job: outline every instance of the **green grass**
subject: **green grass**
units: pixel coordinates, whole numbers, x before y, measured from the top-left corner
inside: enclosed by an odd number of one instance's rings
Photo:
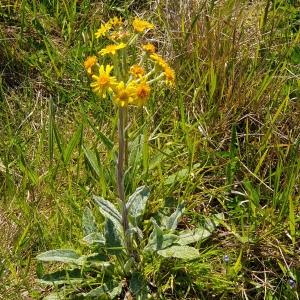
[[[37,299],[48,294],[49,290],[37,282],[37,276],[45,271],[36,261],[34,256],[45,250],[71,247],[83,251],[81,227],[82,212],[86,205],[95,210],[91,199],[93,194],[115,199],[115,166],[117,117],[111,104],[98,99],[91,91],[82,65],[86,56],[97,51],[93,34],[102,21],[115,14],[125,16],[139,14],[151,19],[158,26],[152,38],[161,53],[168,57],[177,74],[177,88],[167,91],[155,90],[146,109],[142,111],[131,109],[130,144],[130,168],[126,174],[126,195],[130,194],[138,185],[147,184],[152,190],[147,214],[150,218],[163,210],[171,212],[178,202],[186,201],[186,214],[179,225],[183,227],[195,227],[213,214],[223,212],[226,218],[213,235],[197,246],[201,254],[199,259],[190,263],[155,258],[147,263],[145,273],[153,285],[157,298],[166,299],[292,299],[299,299],[300,266],[299,261],[300,225],[300,122],[300,61],[299,4],[295,1],[236,1],[232,0],[216,1],[127,1],[129,8],[121,1],[41,1],[2,1],[0,6],[0,236],[2,243],[0,250],[0,299]],[[290,278],[297,283],[293,289],[289,283]],[[229,263],[224,263],[224,255],[229,255]],[[148,233],[150,224],[146,223],[144,229]]]

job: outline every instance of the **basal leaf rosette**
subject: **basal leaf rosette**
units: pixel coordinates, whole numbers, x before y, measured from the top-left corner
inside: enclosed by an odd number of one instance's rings
[[[88,56],[84,62],[84,66],[91,80],[90,86],[95,93],[102,99],[110,98],[119,107],[126,107],[129,105],[138,106],[142,106],[146,105],[150,97],[153,85],[163,83],[170,87],[174,87],[175,83],[175,72],[161,55],[157,53],[156,47],[151,43],[147,42],[147,32],[155,30],[155,26],[151,23],[138,17],[130,21],[125,21],[117,17],[113,17],[107,22],[102,24],[95,34],[96,39],[101,39],[105,46],[98,50],[98,56]]]

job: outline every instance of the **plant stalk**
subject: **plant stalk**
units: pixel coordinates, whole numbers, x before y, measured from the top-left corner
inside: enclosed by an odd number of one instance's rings
[[[128,213],[126,206],[125,192],[124,183],[124,175],[125,155],[126,151],[125,128],[125,121],[127,112],[127,108],[121,107],[119,109],[118,132],[118,141],[119,145],[117,165],[117,186],[119,198],[121,201],[122,209],[121,207],[122,213],[122,224],[125,238],[125,242],[128,253],[131,253],[131,242],[130,238],[128,234],[129,230]]]

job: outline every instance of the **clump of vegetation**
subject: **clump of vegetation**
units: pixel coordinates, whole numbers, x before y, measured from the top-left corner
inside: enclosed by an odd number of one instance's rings
[[[112,297],[142,297],[147,294],[164,299],[207,299],[214,298],[261,299],[299,299],[299,195],[300,167],[299,144],[300,129],[299,84],[299,4],[295,1],[237,1],[233,0],[219,1],[103,1],[24,1],[7,1],[0,6],[0,200],[0,223],[3,246],[0,251],[0,294],[6,299],[38,299],[58,292],[66,296],[91,297],[90,291]],[[126,24],[119,22],[137,18],[151,20],[148,34],[137,33],[143,46],[150,42],[153,46],[135,48],[131,28],[129,36],[119,36]],[[124,111],[124,136],[125,142],[123,180],[115,176],[116,160],[119,152],[118,131],[119,115],[116,110]],[[128,199],[120,195],[120,184],[124,181],[124,195],[130,195],[131,201],[142,205],[136,218],[128,208],[128,228],[121,222],[121,230],[116,230]],[[182,246],[183,233],[193,237],[191,244],[197,253],[191,261],[165,249]],[[173,242],[163,249],[149,249],[150,241],[155,237]],[[119,215],[113,222],[105,212],[103,204],[114,205]],[[108,89],[99,88],[100,77],[106,74],[110,81]],[[119,244],[111,247],[108,231],[119,233],[110,237],[119,237]],[[38,254],[42,261],[56,257],[56,264],[45,264],[35,259]],[[173,228],[168,227],[170,216],[177,216]],[[54,278],[62,279],[50,287],[40,282],[54,282]],[[67,249],[71,252],[53,252],[48,249]],[[160,57],[151,57],[153,48]],[[125,89],[127,97],[117,97]],[[109,24],[102,22],[116,16]],[[118,201],[115,189],[119,186]],[[115,49],[116,55],[108,54]],[[154,67],[155,71],[145,78]],[[99,92],[105,99],[100,101]]]
[[[101,197],[93,196],[105,221],[100,231],[90,208],[86,207],[83,217],[84,240],[90,247],[92,252],[81,256],[75,250],[65,249],[51,250],[36,256],[39,261],[68,263],[71,267],[41,277],[41,282],[57,287],[59,291],[45,297],[71,298],[75,296],[85,298],[104,298],[113,299],[121,295],[126,298],[134,296],[139,299],[146,299],[152,295],[145,273],[147,266],[147,260],[153,260],[156,253],[163,257],[171,257],[189,260],[200,257],[197,249],[187,245],[208,237],[216,225],[212,223],[208,229],[186,230],[176,234],[178,220],[181,216],[183,209],[182,204],[169,216],[162,217],[159,225],[152,217],[153,228],[147,244],[143,243],[144,238],[141,227],[141,219],[144,213],[149,195],[149,189],[145,186],[138,187],[134,193],[127,199],[125,194],[124,175],[124,170],[129,168],[128,163],[128,136],[130,118],[128,114],[128,106],[142,106],[146,104],[151,92],[151,86],[163,80],[169,85],[174,86],[175,72],[168,64],[156,51],[154,45],[149,43],[138,46],[143,50],[142,55],[137,55],[139,35],[150,29],[154,29],[154,25],[144,20],[136,18],[130,23],[125,24],[121,18],[114,17],[100,27],[96,34],[96,38],[107,37],[112,43],[108,44],[98,52],[102,57],[110,56],[114,64],[99,65],[97,56],[90,56],[83,62],[87,72],[92,78],[91,88],[102,99],[111,98],[118,109],[118,151],[116,167],[116,182],[118,194],[119,207]],[[148,259],[149,253],[154,257]],[[151,68],[146,72],[146,66]]]

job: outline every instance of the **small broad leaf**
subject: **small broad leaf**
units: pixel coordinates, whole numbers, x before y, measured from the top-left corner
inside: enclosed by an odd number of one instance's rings
[[[215,230],[218,225],[219,225],[221,221],[223,221],[225,217],[224,218],[224,213],[217,213],[219,214],[215,214],[210,218],[206,220],[205,227],[207,230],[211,231],[211,232]]]
[[[156,233],[154,233],[152,237],[150,234],[148,245],[145,247],[145,251],[149,250],[151,251],[155,251],[159,250],[164,249],[172,245],[178,241],[178,236],[174,234],[168,233],[170,234],[164,234],[161,236]]]
[[[164,183],[166,185],[170,185],[183,180],[188,177],[189,173],[189,169],[187,168],[183,169],[182,169],[175,173],[167,177]]]
[[[110,219],[113,223],[116,228],[119,232],[122,232],[122,217],[115,206],[110,202],[101,197],[95,196],[93,196],[93,198],[99,207],[99,209],[102,215],[108,219]]]
[[[98,253],[93,253],[85,257],[85,263],[89,265],[90,266],[98,268],[107,268],[111,266],[111,262],[109,261],[109,257],[106,255]]]
[[[82,220],[83,231],[85,236],[89,235],[89,234],[97,232],[98,230],[97,226],[96,221],[90,208],[89,207],[85,207],[83,215]]]
[[[188,179],[188,178],[194,170],[198,170],[200,168],[200,164],[198,163],[193,165],[192,169],[186,168],[180,170],[167,177],[164,182],[164,185],[172,185],[178,182],[183,182],[183,181]]]
[[[133,272],[132,276],[130,280],[130,284],[129,287],[132,292],[135,296],[138,296],[147,295],[147,284],[145,279],[140,272]],[[144,299],[146,298],[141,298]]]
[[[53,273],[47,274],[41,277],[38,281],[43,284],[52,285],[78,283],[84,282],[82,281],[86,280],[82,277],[81,270],[79,269],[76,269],[72,270],[65,270],[57,271]]]
[[[182,245],[186,245],[197,242],[206,238],[210,236],[217,227],[219,225],[220,221],[224,219],[224,214],[222,213],[218,213],[209,218],[206,219],[206,222],[203,227],[199,227],[192,230],[193,229],[189,229],[179,232],[179,237],[178,244]]]
[[[178,240],[178,236],[174,234],[168,233],[169,234],[164,234],[162,230],[158,225],[154,219],[152,219],[152,222],[154,226],[152,233],[150,235],[148,243],[144,249],[146,251],[156,251],[170,246]]]
[[[193,230],[186,230],[182,231],[179,233],[179,237],[178,244],[182,245],[186,245],[197,242],[206,238],[210,236],[212,232],[204,228],[197,228]]]
[[[61,291],[63,292],[54,292],[50,294],[43,298],[43,300],[59,300],[64,299],[66,298],[66,294],[65,291]]]
[[[112,219],[106,219],[105,228],[105,234],[106,246],[109,252],[110,253],[114,254],[118,254],[123,248],[122,241],[120,234],[121,233],[117,230],[116,229],[115,224],[110,220]]]
[[[98,244],[105,245],[105,239],[103,235],[103,234],[97,232],[93,232],[83,238],[83,241],[90,245]]]
[[[153,224],[154,227],[149,237],[148,243],[144,249],[146,251],[156,251],[160,246],[158,245],[161,245],[163,240],[163,232],[161,228],[158,225],[155,219],[151,218],[151,220]]]
[[[107,295],[108,288],[107,288],[106,284],[103,284],[103,285],[92,290],[86,293],[82,293],[76,296],[82,296],[86,298],[93,298],[97,297],[97,299],[102,299],[98,297]]]
[[[162,221],[162,225],[167,229],[171,230],[175,230],[178,224],[178,221],[182,214],[184,210],[184,208],[183,204],[180,204],[175,211],[170,217],[164,217]]]
[[[106,268],[110,266],[111,264],[109,261],[108,257],[102,255],[98,253],[91,253],[93,254],[83,255],[77,260],[78,267],[79,266],[87,266],[87,265],[95,267],[101,267]]]
[[[114,299],[121,294],[123,286],[123,283],[122,282],[120,283],[116,286],[108,291],[107,294],[111,297],[109,298]]]
[[[128,229],[128,234],[135,234],[133,233],[137,234],[138,237],[141,241],[143,237],[143,235],[142,230],[137,226],[132,226],[132,224],[128,224],[130,225],[129,231]]]
[[[171,246],[171,247],[161,250],[160,249],[157,253],[162,256],[168,258],[170,257],[183,259],[187,260],[194,259],[199,257],[199,251],[196,249],[192,247],[188,246]]]
[[[93,289],[86,293],[81,293],[76,295],[76,296],[83,297],[89,299],[114,299],[121,294],[122,290],[122,283],[110,282],[106,284],[105,283]]]
[[[124,270],[126,274],[129,274],[132,268],[135,264],[136,262],[134,258],[135,257],[130,257],[126,262],[124,266]]]
[[[75,250],[58,249],[56,250],[51,250],[37,255],[36,259],[42,261],[49,262],[53,262],[72,263],[77,264],[77,259],[81,256],[74,251]]]
[[[150,192],[149,188],[145,186],[140,186],[142,187],[137,188],[135,192],[130,196],[126,205],[129,215],[135,218],[141,216],[144,212],[148,198],[149,198]]]

